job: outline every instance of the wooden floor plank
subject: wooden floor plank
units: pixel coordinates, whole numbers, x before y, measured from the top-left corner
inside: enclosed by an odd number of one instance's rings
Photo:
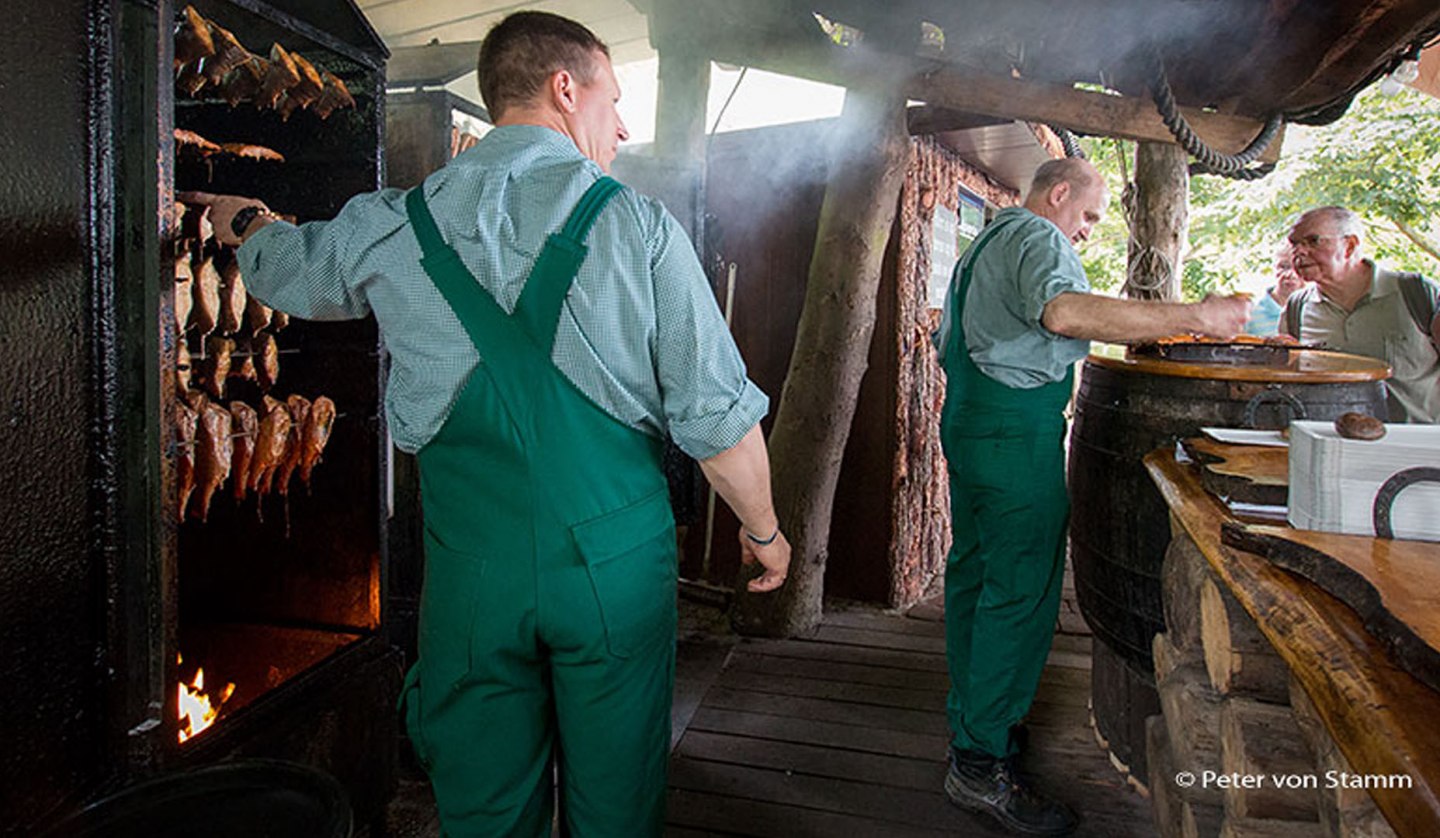
[[[676,673],[673,692],[671,716],[671,749],[675,747],[708,689],[723,670],[725,661],[729,654],[730,646],[681,641],[677,646]]]
[[[943,671],[923,671],[819,659],[788,658],[761,654],[742,644],[733,652],[726,669],[765,674],[778,674],[856,684],[866,684],[925,691],[948,691],[948,675]]]
[[[832,812],[925,829],[968,831],[984,823],[950,803],[940,788],[924,791],[878,786],[868,783],[832,778],[826,778],[753,767],[679,758],[671,761],[670,782],[673,788],[696,790],[753,800]]]
[[[819,660],[876,666],[897,669],[945,673],[947,669],[945,656],[937,654],[861,647],[802,640],[745,640],[737,647],[740,651],[777,657],[806,660]]]
[[[831,838],[857,836],[880,838],[942,838],[955,834],[951,832],[918,828],[824,811],[724,796],[699,790],[673,789],[669,792],[667,823],[713,835],[739,835],[766,838]],[[974,838],[998,838],[999,832],[973,832]]]
[[[857,610],[830,613],[818,631],[806,639],[740,641],[709,689],[676,748],[672,768],[672,826],[678,838],[696,834],[857,836],[955,834],[985,836],[1006,834],[989,818],[960,810],[947,800],[942,787],[950,736],[944,712],[948,688],[942,622]],[[1028,717],[1029,745],[1020,763],[1036,785],[1082,812],[1081,838],[1154,835],[1150,807],[1115,770],[1097,742],[1090,722],[1091,638],[1057,634]]]
[[[692,730],[687,732],[676,753],[687,758],[753,766],[762,768],[921,790],[940,788],[946,769],[944,761],[937,757],[925,760],[843,750],[806,744],[757,739],[720,733]]]
[[[702,702],[703,707],[841,723],[878,730],[924,733],[945,729],[946,721],[943,711],[926,711],[885,707],[838,700],[811,698],[733,689],[716,685],[710,689]]]
[[[857,609],[844,611],[826,612],[821,625],[876,630],[874,631],[907,634],[929,637],[944,637],[944,622],[915,619],[907,619],[902,616]]]
[[[942,759],[949,740],[948,734],[943,728],[930,735],[863,728],[844,723],[828,722],[752,713],[702,706],[692,718],[690,729],[724,733],[921,759]]]
[[[852,627],[822,624],[809,639],[820,642],[927,653],[943,657],[945,653],[945,640],[943,634],[935,636],[879,631],[872,628]]]
[[[1091,655],[1093,644],[1093,638],[1089,635],[1079,635],[1060,633],[1056,633],[1052,640],[1051,650],[1065,651],[1087,655]]]
[[[916,690],[838,680],[825,680],[780,673],[762,673],[729,667],[714,682],[718,686],[802,697],[832,699],[885,707],[944,712],[946,693],[945,689]]]

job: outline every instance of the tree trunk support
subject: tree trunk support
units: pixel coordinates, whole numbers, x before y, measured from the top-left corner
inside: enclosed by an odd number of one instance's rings
[[[1188,162],[1184,151],[1176,145],[1148,142],[1137,143],[1135,181],[1123,197],[1130,233],[1124,296],[1134,299],[1180,300],[1181,251],[1185,242],[1188,217]]]
[[[805,633],[817,626],[822,615],[822,596],[833,500],[874,330],[876,299],[884,254],[892,229],[910,147],[904,117],[905,99],[897,87],[878,81],[871,86],[849,89],[832,145],[829,173],[796,341],[770,440],[774,496],[780,521],[793,548],[788,582],[777,592],[751,595],[740,581],[733,622],[742,633],[784,637]]]

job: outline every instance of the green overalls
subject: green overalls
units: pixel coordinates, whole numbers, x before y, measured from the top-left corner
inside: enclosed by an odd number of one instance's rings
[[[945,571],[946,646],[951,686],[946,704],[955,748],[981,751],[1000,758],[1015,752],[1010,730],[1028,713],[1050,647],[1061,594],[1069,504],[1065,486],[1063,450],[1063,410],[1071,394],[1072,369],[1063,380],[1031,389],[1011,388],[985,375],[972,361],[965,340],[962,317],[974,263],[1002,226],[991,229],[976,243],[974,257],[966,261],[954,296],[951,329],[945,349],[947,384],[941,431],[949,471],[953,540]]]
[[[410,737],[432,780],[446,836],[539,836],[551,834],[552,759],[560,787],[562,832],[582,836],[660,835],[663,823],[674,665],[676,540],[662,463],[662,442],[614,420],[585,397],[550,361],[560,307],[584,258],[589,227],[620,184],[603,177],[581,198],[561,233],[550,236],[511,315],[507,315],[442,239],[418,187],[407,195],[407,211],[423,252],[422,266],[465,328],[481,358],[438,435],[419,452],[425,531],[426,568],[420,615],[419,658],[407,677],[402,703]]]

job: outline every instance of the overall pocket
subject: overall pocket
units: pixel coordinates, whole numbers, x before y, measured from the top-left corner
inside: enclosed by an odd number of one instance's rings
[[[478,596],[484,575],[485,561],[478,555],[449,549],[427,531],[425,537],[425,573],[419,615],[418,646],[418,664],[425,687],[447,689],[467,676],[471,669],[471,654]]]
[[[572,535],[586,565],[603,620],[608,648],[613,656],[626,657],[657,641],[673,642],[676,616],[675,591],[677,572],[677,553],[673,520],[667,491],[663,489],[608,514],[571,526]]]

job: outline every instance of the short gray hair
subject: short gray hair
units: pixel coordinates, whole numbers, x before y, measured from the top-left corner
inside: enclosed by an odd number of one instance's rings
[[[1363,225],[1359,216],[1351,210],[1340,206],[1330,205],[1311,209],[1303,214],[1301,218],[1312,217],[1323,219],[1333,225],[1337,234],[1344,236],[1354,236],[1359,240],[1363,241]]]
[[[1040,165],[1035,171],[1028,195],[1042,195],[1061,183],[1069,183],[1078,190],[1086,190],[1097,182],[1103,187],[1103,178],[1098,177],[1093,167],[1080,158],[1065,157],[1050,160]]]

